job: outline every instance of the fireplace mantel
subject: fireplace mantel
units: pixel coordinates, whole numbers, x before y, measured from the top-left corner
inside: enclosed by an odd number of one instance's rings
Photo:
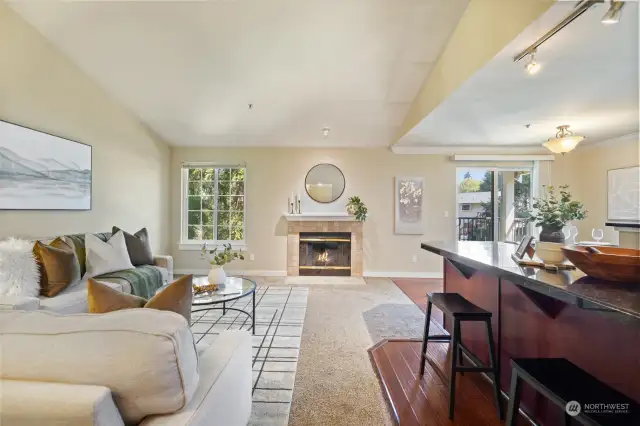
[[[312,213],[308,213],[294,214],[284,213],[283,215],[287,221],[292,221],[356,221],[355,216],[349,214],[345,212],[332,212],[328,213],[322,212],[316,212]]]

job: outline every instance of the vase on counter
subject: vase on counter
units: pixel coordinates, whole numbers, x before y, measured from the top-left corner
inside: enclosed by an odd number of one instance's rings
[[[558,226],[542,225],[539,237],[539,241],[546,242],[564,244],[565,240],[565,235],[562,231],[562,227]]]
[[[213,265],[208,275],[208,280],[210,284],[223,285],[227,277],[227,276],[222,266],[218,265]]]

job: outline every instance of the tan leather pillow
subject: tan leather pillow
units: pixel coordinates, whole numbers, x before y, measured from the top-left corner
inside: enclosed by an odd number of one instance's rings
[[[88,281],[88,309],[89,313],[105,313],[124,309],[141,308],[146,308],[176,312],[184,317],[190,324],[191,320],[191,312],[193,293],[192,287],[193,275],[186,275],[173,282],[148,301],[141,297],[121,292],[114,289],[91,278]]]
[[[80,272],[80,265],[73,248],[66,243],[60,238],[56,238],[51,244],[47,245],[37,241],[34,246],[33,251],[37,262],[40,268],[40,295],[48,297],[54,297],[70,285],[79,281],[81,277]]]

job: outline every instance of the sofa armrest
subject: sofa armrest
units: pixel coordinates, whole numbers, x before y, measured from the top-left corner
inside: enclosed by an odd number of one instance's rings
[[[160,267],[165,268],[168,273],[168,281],[171,282],[173,281],[173,260],[172,256],[168,255],[154,255],[154,265]]]
[[[0,296],[0,310],[16,310],[31,311],[35,311],[39,310],[40,305],[40,301],[37,297],[15,296]]]
[[[192,398],[184,408],[172,414],[166,415],[154,415],[146,417],[138,426],[208,426],[212,425],[235,426],[246,426],[250,417],[252,405],[252,337],[248,332],[236,330],[221,332],[212,344],[200,354],[198,362],[200,374],[200,380],[196,391]]]
[[[85,385],[11,380],[0,380],[0,425],[5,426],[31,426],[72,424],[79,426],[124,426],[123,421],[114,403],[110,390],[106,387]]]

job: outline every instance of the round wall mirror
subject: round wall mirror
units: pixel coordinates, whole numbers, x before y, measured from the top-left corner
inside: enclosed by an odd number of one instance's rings
[[[335,201],[343,194],[345,187],[345,179],[343,174],[339,168],[332,164],[323,163],[317,165],[310,169],[305,179],[305,185],[306,191],[310,198],[321,203],[330,203]]]

